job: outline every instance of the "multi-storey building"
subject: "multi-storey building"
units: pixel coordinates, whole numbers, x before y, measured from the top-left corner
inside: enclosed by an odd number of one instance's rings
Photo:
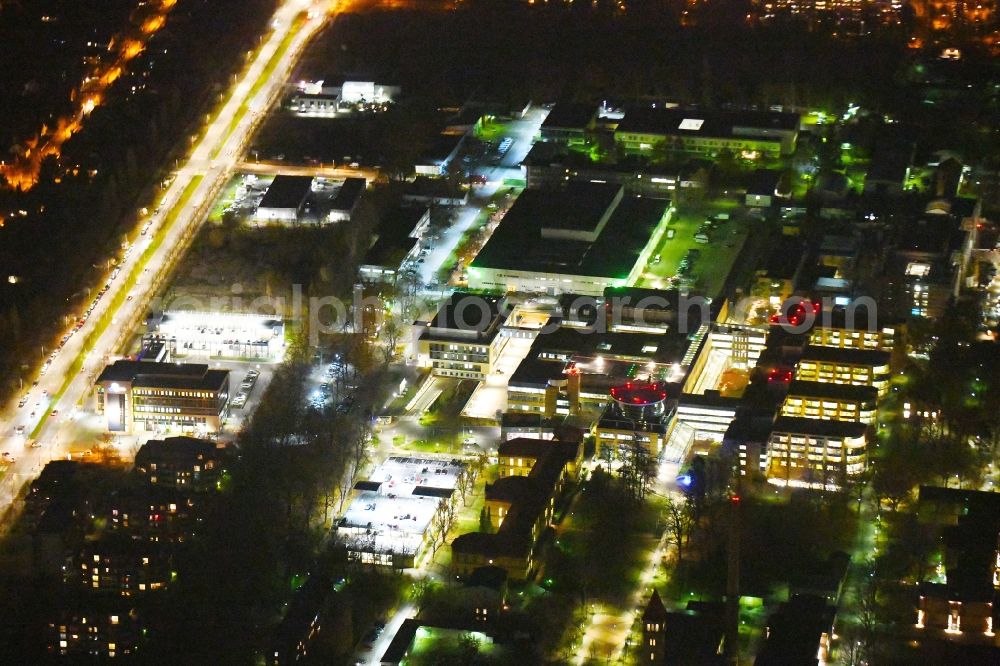
[[[943,534],[943,559],[935,581],[921,581],[915,612],[915,627],[924,639],[936,638],[968,644],[1000,646],[996,630],[1000,609],[1000,500],[996,493],[923,486],[920,491],[921,516],[944,517],[946,523]]]
[[[96,512],[104,519],[107,529],[124,534],[135,540],[163,543],[183,542],[195,534],[200,518],[197,512],[196,495],[182,494],[177,488],[154,486],[134,488],[128,487],[117,490],[101,502]]]
[[[104,659],[134,655],[140,644],[142,628],[135,609],[122,600],[117,603],[109,604],[88,604],[86,608],[57,611],[54,616],[47,624],[47,647],[49,654],[65,657],[70,656]]]
[[[689,603],[687,609],[680,611],[667,611],[655,588],[641,618],[642,646],[637,650],[638,663],[654,666],[721,666],[727,662],[723,653],[724,641],[723,608],[721,604],[694,601]]]
[[[886,351],[868,349],[823,347],[808,344],[804,349],[796,370],[796,378],[805,381],[875,387],[881,397],[887,392],[889,384],[891,354]]]
[[[544,531],[551,523],[557,501],[567,484],[576,477],[580,455],[580,443],[537,440],[522,440],[522,458],[527,456],[524,452],[528,447],[535,447],[532,456],[535,461],[527,475],[514,474],[502,477],[486,487],[485,516],[494,532],[472,532],[460,535],[452,543],[452,564],[455,574],[466,578],[481,567],[497,567],[505,570],[510,578],[523,580],[529,577],[539,558],[539,540]]]
[[[783,486],[836,489],[842,488],[849,480],[858,478],[867,467],[867,444],[868,426],[862,423],[782,416],[775,420],[767,443],[766,460],[766,474],[769,482]]]
[[[209,369],[207,364],[182,364],[120,360],[105,368],[96,381],[97,412],[105,417],[105,426],[108,431],[130,433],[136,430],[153,431],[180,430],[186,432],[210,433],[220,431],[229,395],[229,370]]]
[[[537,438],[523,438],[519,437],[502,442],[498,447],[497,455],[498,459],[498,477],[519,476],[528,476],[536,464],[548,454],[551,443]],[[582,458],[583,450],[582,446],[577,446],[577,458],[567,462],[568,469],[574,475],[578,473]],[[565,445],[566,441],[553,444],[559,446]]]
[[[172,437],[162,440],[150,440],[140,448],[135,457],[135,469],[149,484],[175,487],[179,489],[201,490],[213,488],[221,470],[221,451],[214,442],[188,437]]]
[[[670,397],[667,384],[643,382],[629,382],[611,389],[611,400],[594,429],[597,446],[597,454],[600,459],[612,460],[627,457],[629,450],[638,443],[654,458],[658,457],[665,445],[669,436],[677,401],[675,397]]]
[[[415,353],[418,365],[431,368],[432,375],[468,379],[481,379],[490,373],[494,363],[506,344],[508,338],[502,334],[501,328],[509,313],[505,302],[497,297],[480,295],[456,291],[429,323],[415,322],[414,327]]]
[[[781,409],[781,415],[813,419],[857,422],[871,425],[874,421],[878,392],[874,387],[808,381],[791,381]]]
[[[80,588],[94,592],[109,593],[127,597],[151,591],[164,590],[171,581],[171,559],[168,553],[160,549],[140,544],[129,539],[106,538],[94,541],[86,541],[74,554],[72,564],[67,573],[68,582],[75,582]]]

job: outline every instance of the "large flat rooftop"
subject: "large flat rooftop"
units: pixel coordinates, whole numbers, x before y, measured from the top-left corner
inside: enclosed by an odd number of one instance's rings
[[[197,390],[219,390],[225,383],[229,374],[228,370],[211,369],[205,364],[186,364],[123,360],[119,360],[105,368],[97,379],[96,383],[116,382],[129,383],[137,387],[155,387]]]
[[[667,135],[727,137],[739,134],[741,129],[747,129],[791,132],[798,130],[799,118],[798,114],[750,111],[738,112],[711,112],[689,109],[640,107],[629,109],[616,129],[616,133],[659,134]]]
[[[619,186],[605,186],[589,183],[581,183],[566,190],[527,190],[522,193],[471,265],[471,269],[484,268],[626,279],[657,226],[670,209],[670,201],[624,196],[616,206],[593,241],[579,240],[547,236],[546,230],[560,229],[578,230],[586,227],[601,217],[619,190]],[[593,193],[579,198],[572,194],[589,191]]]
[[[343,527],[349,534],[348,545],[371,552],[389,552],[413,554],[419,547],[442,498],[448,496],[455,487],[463,465],[457,461],[404,457],[390,457],[374,469],[368,481],[358,484],[359,491],[345,512]]]
[[[295,209],[299,207],[311,190],[312,178],[307,176],[277,175],[268,188],[260,203],[259,208]]]

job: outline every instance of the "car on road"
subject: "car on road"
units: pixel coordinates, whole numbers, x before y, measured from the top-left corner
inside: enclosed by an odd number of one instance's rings
[[[29,447],[33,449],[41,448],[42,444],[39,441],[35,440],[30,440],[28,444]]]
[[[22,397],[18,404],[18,409],[23,408],[26,404],[28,400],[27,396],[23,397]]]
[[[58,409],[56,409],[51,412],[50,416],[54,418],[58,417],[59,413]]]
[[[15,430],[15,434],[18,435],[22,435],[24,434],[26,429],[24,425],[20,425],[16,426]]]

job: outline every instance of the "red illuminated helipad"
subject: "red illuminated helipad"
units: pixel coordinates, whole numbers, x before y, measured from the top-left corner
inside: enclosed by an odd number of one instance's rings
[[[662,383],[637,382],[633,381],[610,389],[612,398],[621,403],[633,405],[652,405],[661,402],[666,399],[667,395],[666,385]]]

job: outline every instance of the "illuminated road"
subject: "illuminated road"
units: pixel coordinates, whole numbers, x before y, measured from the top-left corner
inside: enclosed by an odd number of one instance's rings
[[[573,663],[579,665],[602,662],[611,663],[621,659],[634,624],[643,611],[654,586],[662,586],[666,580],[664,562],[671,559],[671,549],[667,534],[664,530],[657,538],[646,539],[644,543],[645,550],[641,571],[637,583],[626,599],[596,599],[592,607],[592,614],[574,654]],[[673,496],[675,500],[684,501],[676,485],[676,477],[679,471],[678,463],[662,462],[652,492],[661,496]]]
[[[370,182],[378,179],[380,175],[377,169],[361,167],[355,168],[346,168],[330,166],[305,166],[266,162],[243,162],[236,166],[236,170],[241,173],[249,173],[267,176],[283,175],[317,177],[334,179],[352,177],[364,177]]]
[[[20,485],[34,478],[47,460],[65,456],[75,442],[78,448],[88,448],[88,442],[78,443],[81,434],[97,433],[98,427],[91,415],[89,425],[79,407],[88,407],[93,380],[146,311],[146,307],[204,219],[218,191],[230,177],[258,123],[280,94],[305,44],[325,23],[337,5],[306,0],[285,0],[273,16],[272,28],[217,115],[194,144],[188,159],[177,172],[142,234],[120,264],[105,293],[97,296],[93,309],[80,329],[52,354],[38,385],[28,390],[26,404],[18,409],[16,397],[3,413],[0,423],[0,446],[14,460],[0,481],[0,513],[7,508]],[[25,440],[36,430],[37,448],[27,448]],[[77,362],[89,341],[89,350],[80,366]],[[58,417],[45,420],[45,415],[58,409]],[[24,427],[24,435],[15,434],[15,427]]]
[[[149,39],[165,25],[167,16],[177,0],[160,0],[154,3],[139,5],[147,14],[140,24],[111,41],[121,41],[114,60],[89,76],[81,83],[77,107],[72,115],[59,118],[52,124],[53,129],[41,138],[37,136],[25,142],[28,148],[15,161],[4,169],[3,174],[10,188],[28,190],[36,184],[43,160],[50,156],[59,156],[63,144],[80,130],[86,117],[103,102],[106,91],[121,75],[132,60],[144,50]]]

